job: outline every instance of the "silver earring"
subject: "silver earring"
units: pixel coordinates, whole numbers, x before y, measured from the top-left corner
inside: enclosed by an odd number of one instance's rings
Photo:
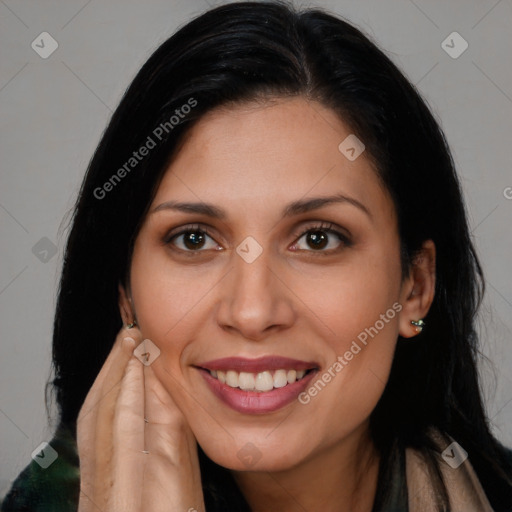
[[[126,329],[131,329],[136,326],[137,326],[137,324],[135,320],[134,320],[130,323],[125,325]]]
[[[416,328],[416,332],[421,333],[423,328],[426,324],[425,323],[422,319],[417,320],[419,321],[411,320],[411,324],[415,326]]]

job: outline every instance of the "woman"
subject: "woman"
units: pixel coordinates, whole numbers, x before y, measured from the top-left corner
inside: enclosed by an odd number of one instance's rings
[[[243,2],[216,7],[183,27],[154,53],[135,78],[116,111],[92,159],[80,193],[67,246],[55,320],[53,354],[60,426],[51,445],[60,455],[45,471],[33,461],[15,482],[1,510],[88,510],[417,511],[512,511],[512,453],[491,435],[485,415],[476,372],[477,340],[473,323],[483,292],[482,271],[471,242],[459,182],[442,132],[417,91],[381,51],[352,25],[318,10],[296,11],[283,3]]]

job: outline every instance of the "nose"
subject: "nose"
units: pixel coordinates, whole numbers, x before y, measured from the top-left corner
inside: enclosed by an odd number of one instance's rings
[[[293,301],[293,293],[279,269],[276,261],[272,261],[270,250],[266,249],[253,261],[246,260],[233,250],[231,270],[225,278],[219,307],[217,311],[217,323],[225,330],[236,332],[245,339],[259,341],[264,339],[276,331],[288,328],[292,325],[295,319],[295,311]]]

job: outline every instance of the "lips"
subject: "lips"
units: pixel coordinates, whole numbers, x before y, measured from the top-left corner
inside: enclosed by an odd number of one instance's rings
[[[318,363],[304,361],[277,356],[267,356],[256,359],[251,359],[231,357],[204,362],[196,366],[213,394],[223,402],[236,411],[247,414],[259,414],[268,413],[279,409],[296,399],[301,392],[306,388],[311,379],[317,372],[319,367]],[[225,376],[232,378],[243,376],[244,383],[247,384],[247,378],[253,375],[257,378],[246,385],[242,384],[238,388],[239,382],[226,382]],[[276,375],[282,375],[290,376],[289,380],[285,379],[276,387]],[[260,377],[269,380],[262,385],[257,381]],[[272,386],[272,375],[275,377]],[[301,376],[298,380],[297,375]],[[220,375],[224,376],[219,379]]]

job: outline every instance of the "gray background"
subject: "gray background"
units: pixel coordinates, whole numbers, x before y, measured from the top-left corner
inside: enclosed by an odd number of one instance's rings
[[[44,404],[44,386],[50,370],[52,321],[66,230],[65,218],[73,204],[85,170],[101,134],[126,87],[153,50],[179,26],[217,2],[201,0],[99,1],[0,0],[0,105],[1,139],[0,236],[1,244],[0,303],[1,347],[0,428],[2,435],[0,458],[0,498],[15,477],[30,461],[30,454],[42,441],[50,440],[54,425],[47,425]],[[349,19],[377,42],[419,88],[431,106],[447,135],[464,187],[473,236],[486,273],[487,291],[480,317],[483,350],[492,362],[481,365],[487,408],[495,434],[506,444],[512,447],[512,352],[511,343],[512,311],[512,275],[509,269],[511,246],[510,226],[512,207],[511,139],[512,127],[512,74],[510,56],[512,48],[512,0],[414,0],[338,0],[299,3],[325,7]],[[51,56],[43,60],[30,45],[43,31],[49,32],[60,46]],[[470,44],[467,50],[454,60],[440,45],[455,30]],[[84,317],[82,327],[94,331],[94,319]]]

